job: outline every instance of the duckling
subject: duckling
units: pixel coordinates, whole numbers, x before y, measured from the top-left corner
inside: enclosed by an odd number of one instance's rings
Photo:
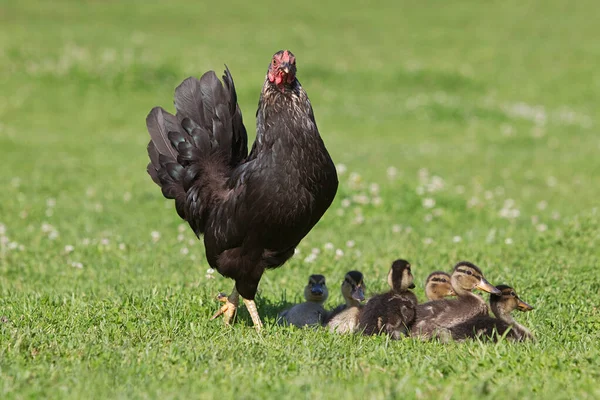
[[[497,335],[504,335],[508,338],[515,341],[535,340],[533,334],[526,328],[515,321],[511,315],[512,311],[517,310],[526,312],[533,310],[533,307],[521,300],[513,288],[506,285],[499,285],[495,287],[501,291],[500,295],[491,294],[490,299],[490,306],[496,318],[489,316],[480,316],[450,328],[453,339],[458,340],[477,337],[497,339]]]
[[[350,271],[345,275],[344,280],[341,286],[341,291],[346,303],[335,308],[329,315],[325,324],[331,332],[341,333],[341,334],[354,332],[358,326],[358,319],[362,306],[361,302],[365,300],[364,293],[364,289],[363,274],[358,271]]]
[[[362,330],[363,334],[370,335],[385,333],[394,339],[399,339],[406,334],[408,329],[414,321],[415,317],[415,308],[417,304],[417,298],[409,289],[415,288],[410,262],[401,259],[393,262],[388,277],[388,283],[392,289],[387,293],[380,294],[371,298],[364,307],[359,317],[359,325],[358,330]]]
[[[425,290],[426,296],[430,301],[435,300],[440,300],[446,297],[456,295],[452,288],[450,275],[444,272],[440,271],[435,271],[430,274],[426,279]]]
[[[487,303],[479,296],[471,292],[476,288],[494,294],[501,294],[500,290],[491,285],[484,277],[482,271],[475,265],[467,261],[457,263],[451,276],[451,285],[458,298],[454,299],[445,299],[430,301],[419,305],[416,309],[416,320],[411,330],[411,335],[427,339],[438,335],[442,340],[447,338],[449,328],[479,316],[489,315]]]
[[[298,304],[287,310],[282,311],[278,316],[278,323],[281,324],[285,323],[301,327],[309,325],[321,325],[326,316],[326,312],[323,305],[328,296],[328,290],[326,286],[325,276],[316,274],[310,276],[308,283],[304,290],[304,295],[306,302]]]

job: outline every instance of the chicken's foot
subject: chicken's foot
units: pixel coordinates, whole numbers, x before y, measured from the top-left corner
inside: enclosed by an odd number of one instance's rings
[[[217,297],[218,300],[225,303],[211,318],[212,321],[221,315],[225,316],[224,317],[224,321],[226,325],[230,325],[236,313],[239,302],[239,295],[234,285],[232,292],[228,297],[225,293],[220,293]]]

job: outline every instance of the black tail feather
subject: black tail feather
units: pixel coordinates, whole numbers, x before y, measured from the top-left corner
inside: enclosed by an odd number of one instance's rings
[[[191,223],[190,218],[194,219],[194,225],[202,232],[207,211],[216,197],[215,191],[223,187],[231,169],[247,158],[247,136],[230,72],[226,68],[222,84],[213,71],[206,72],[199,80],[192,77],[186,79],[176,88],[174,101],[177,112],[175,116],[158,107],[153,108],[147,118],[147,126],[151,139],[147,149],[150,159],[147,170],[152,179],[160,186],[165,197],[176,200],[176,207],[180,216]]]

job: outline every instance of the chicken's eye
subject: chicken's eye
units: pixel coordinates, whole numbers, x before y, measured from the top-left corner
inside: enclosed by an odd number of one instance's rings
[[[277,64],[275,63],[277,63],[275,59],[273,59],[272,64],[275,65]]]

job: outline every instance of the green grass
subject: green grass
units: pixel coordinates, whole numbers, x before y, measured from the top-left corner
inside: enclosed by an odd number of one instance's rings
[[[596,117],[600,104],[600,52],[595,1],[585,0],[573,5],[558,0],[516,1],[389,2],[356,8],[341,0],[310,3],[269,1],[213,3],[173,1],[26,1],[0,3],[0,274],[0,398],[342,398],[599,398],[600,354],[599,212],[600,138]],[[288,47],[298,56],[299,78],[311,98],[320,130],[336,163],[346,167],[335,203],[285,267],[264,274],[257,303],[267,328],[257,335],[244,308],[232,330],[207,320],[218,307],[214,294],[231,289],[233,282],[208,273],[201,243],[196,240],[145,173],[147,134],[143,120],[151,107],[161,104],[172,111],[172,92],[183,78],[228,65],[233,74],[247,127],[252,131],[259,92],[271,54]],[[385,289],[385,276],[393,258],[409,258],[419,283],[434,269],[450,270],[455,261],[467,258],[481,266],[490,282],[511,284],[536,310],[515,316],[538,336],[538,343],[514,344],[391,342],[382,337],[336,336],[326,332],[277,327],[274,323],[277,311],[298,300],[310,273],[325,273],[330,287],[330,308],[342,301],[339,286],[346,270],[361,269],[371,294]],[[423,300],[422,282],[415,291]]]

